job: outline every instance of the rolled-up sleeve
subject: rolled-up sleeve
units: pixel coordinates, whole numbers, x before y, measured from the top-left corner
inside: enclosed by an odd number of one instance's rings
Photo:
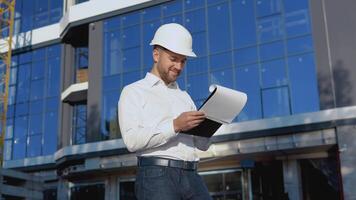
[[[144,98],[140,94],[135,88],[130,88],[130,86],[126,86],[121,93],[120,99],[118,103],[118,114],[120,129],[122,136],[124,142],[130,152],[134,152],[152,148],[160,146],[168,142],[172,138],[178,134],[174,130],[173,122],[173,118],[165,118],[155,124],[148,125],[143,123],[142,114],[143,113],[142,102]]]

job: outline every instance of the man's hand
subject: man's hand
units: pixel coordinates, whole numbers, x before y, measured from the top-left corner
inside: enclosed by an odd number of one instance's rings
[[[187,131],[197,126],[202,122],[204,121],[205,117],[205,116],[204,112],[200,111],[190,111],[188,112],[184,112],[177,117],[177,118],[173,120],[174,128],[175,132]]]

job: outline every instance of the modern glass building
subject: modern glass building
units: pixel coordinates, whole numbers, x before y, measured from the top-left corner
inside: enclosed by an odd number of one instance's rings
[[[44,177],[44,199],[92,199],[119,200],[134,199],[135,155],[127,151],[120,134],[117,112],[117,103],[123,87],[144,77],[152,66],[152,47],[148,45],[156,29],[162,24],[173,22],[182,24],[192,33],[194,50],[199,58],[189,59],[184,71],[178,80],[179,87],[189,93],[198,108],[209,94],[209,85],[216,84],[246,92],[249,100],[243,111],[231,124],[223,125],[213,137],[213,144],[207,152],[199,152],[201,159],[199,170],[215,200],[256,200],[279,199],[307,200],[322,199],[352,199],[356,197],[356,192],[352,188],[356,183],[355,156],[356,150],[356,78],[356,39],[356,27],[353,21],[356,5],[353,1],[311,0],[139,0],[134,1],[106,0],[16,0],[15,46],[12,62],[4,156],[4,167],[23,171]]]

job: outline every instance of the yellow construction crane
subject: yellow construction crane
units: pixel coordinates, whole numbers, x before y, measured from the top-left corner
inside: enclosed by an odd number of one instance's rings
[[[0,168],[2,167],[4,146],[4,142],[6,129],[6,118],[8,101],[9,83],[11,62],[12,48],[12,39],[14,26],[15,4],[15,0],[0,0]]]

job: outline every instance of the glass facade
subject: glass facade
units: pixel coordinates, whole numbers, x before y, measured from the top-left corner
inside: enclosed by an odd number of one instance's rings
[[[110,134],[111,130],[108,125],[117,118],[117,103],[121,89],[126,85],[143,78],[152,65],[152,48],[149,43],[153,36],[155,30],[162,24],[172,22],[180,23],[189,29],[193,37],[193,48],[199,58],[189,59],[185,71],[178,80],[180,88],[188,91],[198,108],[209,94],[208,89],[209,84],[218,84],[248,93],[248,102],[241,114],[236,118],[234,122],[289,115],[320,110],[317,85],[313,43],[311,34],[309,9],[307,0],[296,1],[288,0],[206,0],[178,0],[139,10],[108,19],[104,21],[103,106],[104,113],[102,128],[104,134]]]
[[[16,0],[15,11],[16,12],[15,17],[15,21],[14,34],[18,34],[19,33],[28,31],[48,25],[59,22],[59,21],[62,16],[63,0]]]
[[[87,104],[85,103],[81,103],[83,104],[75,104],[73,107],[73,114],[72,137],[72,144],[81,144],[86,143],[87,123]]]
[[[58,122],[58,115],[60,95],[60,45],[54,45],[38,49],[25,53],[13,55],[10,78],[7,120],[7,126],[5,142],[5,160],[12,160],[45,155],[51,155],[56,151]]]

